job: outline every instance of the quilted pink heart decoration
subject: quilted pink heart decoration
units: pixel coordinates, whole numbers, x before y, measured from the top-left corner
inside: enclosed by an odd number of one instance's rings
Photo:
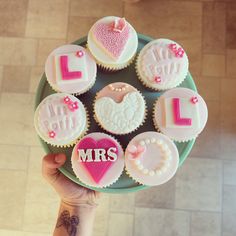
[[[95,160],[95,154],[94,150],[97,149],[104,149],[106,152],[106,160],[108,161],[101,161],[97,162],[93,161],[86,161],[80,162],[88,172],[89,174],[96,183],[99,183],[100,181],[109,169],[114,163],[114,161],[109,161],[109,159],[107,155],[107,150],[111,148],[113,148],[117,151],[113,152],[117,155],[118,155],[118,148],[116,144],[111,140],[107,138],[105,138],[98,140],[88,137],[80,141],[77,147],[78,153],[82,148],[86,153],[86,150],[91,149],[92,149],[92,159]]]
[[[129,36],[129,27],[126,23],[124,19],[121,19],[116,22],[106,23],[100,23],[96,24],[93,31],[94,37],[99,46],[104,50],[115,60],[119,59],[127,43]]]

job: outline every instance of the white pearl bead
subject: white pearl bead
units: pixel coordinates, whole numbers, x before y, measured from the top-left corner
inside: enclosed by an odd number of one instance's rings
[[[166,155],[170,155],[171,153],[172,152],[168,149],[166,152]]]
[[[165,165],[164,167],[163,165],[162,170],[163,173],[167,171],[167,167]]]
[[[165,144],[163,144],[162,147],[163,150],[167,150],[168,148],[169,147]]]
[[[143,169],[143,173],[146,174],[148,174],[149,170],[148,172],[148,169]]]
[[[124,87],[122,89],[124,92],[126,88]]]
[[[156,141],[155,137],[154,139],[153,137],[151,140],[151,143],[155,143]]]
[[[144,168],[144,166],[140,164],[139,166],[138,164],[138,169],[141,170],[145,169]]]
[[[155,142],[159,145],[162,145],[163,141],[162,140],[158,140]]]
[[[150,144],[150,139],[145,139],[146,144]]]
[[[162,173],[162,171],[160,170],[156,170],[156,174],[159,175],[163,174]]]
[[[141,146],[145,146],[145,142],[144,141],[140,141],[139,143]]]
[[[165,155],[164,158],[165,160],[169,161],[170,160],[170,156],[169,155]]]
[[[138,165],[142,164],[141,163],[140,160],[135,160],[135,164]]]
[[[155,174],[156,173],[152,170],[150,171],[149,172],[149,176],[154,176]]]

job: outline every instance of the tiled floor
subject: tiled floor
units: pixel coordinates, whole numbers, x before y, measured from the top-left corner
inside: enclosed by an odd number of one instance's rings
[[[56,194],[41,177],[41,160],[44,154],[35,134],[32,121],[35,91],[43,69],[44,62],[47,55],[53,48],[84,36],[93,22],[104,15],[114,15],[125,16],[139,32],[155,37],[167,37],[178,41],[186,48],[190,61],[190,69],[200,92],[206,100],[209,108],[209,119],[206,129],[198,139],[189,157],[173,179],[165,185],[129,195],[103,195],[97,214],[93,236],[145,236],[236,236],[236,108],[235,104],[236,94],[236,0],[143,0],[138,3],[124,3],[120,0],[0,0],[0,154],[0,235],[8,236],[50,236],[53,229],[57,214],[59,200]]]

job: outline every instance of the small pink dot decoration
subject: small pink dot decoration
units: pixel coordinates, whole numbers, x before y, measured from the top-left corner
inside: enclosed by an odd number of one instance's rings
[[[191,100],[192,103],[195,104],[198,102],[198,98],[195,96],[196,97],[192,97]]]
[[[156,83],[160,83],[161,81],[161,77],[160,76],[156,76],[155,75],[154,80]]]
[[[50,138],[54,138],[56,135],[57,134],[53,131],[49,131],[49,133],[48,134]]]
[[[85,53],[81,50],[80,50],[76,52],[76,56],[78,57],[82,57],[84,54]]]
[[[175,55],[175,57],[180,58],[182,58],[185,52],[184,52],[183,48],[179,47],[178,49],[177,46],[177,45],[172,43],[168,45],[168,47]]]

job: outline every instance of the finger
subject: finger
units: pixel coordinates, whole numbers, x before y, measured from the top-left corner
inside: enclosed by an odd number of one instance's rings
[[[44,157],[42,163],[42,172],[44,177],[48,179],[53,178],[54,180],[55,175],[57,175],[59,173],[58,168],[62,166],[65,162],[66,161],[66,157],[65,154],[61,153],[57,154],[49,154]]]

